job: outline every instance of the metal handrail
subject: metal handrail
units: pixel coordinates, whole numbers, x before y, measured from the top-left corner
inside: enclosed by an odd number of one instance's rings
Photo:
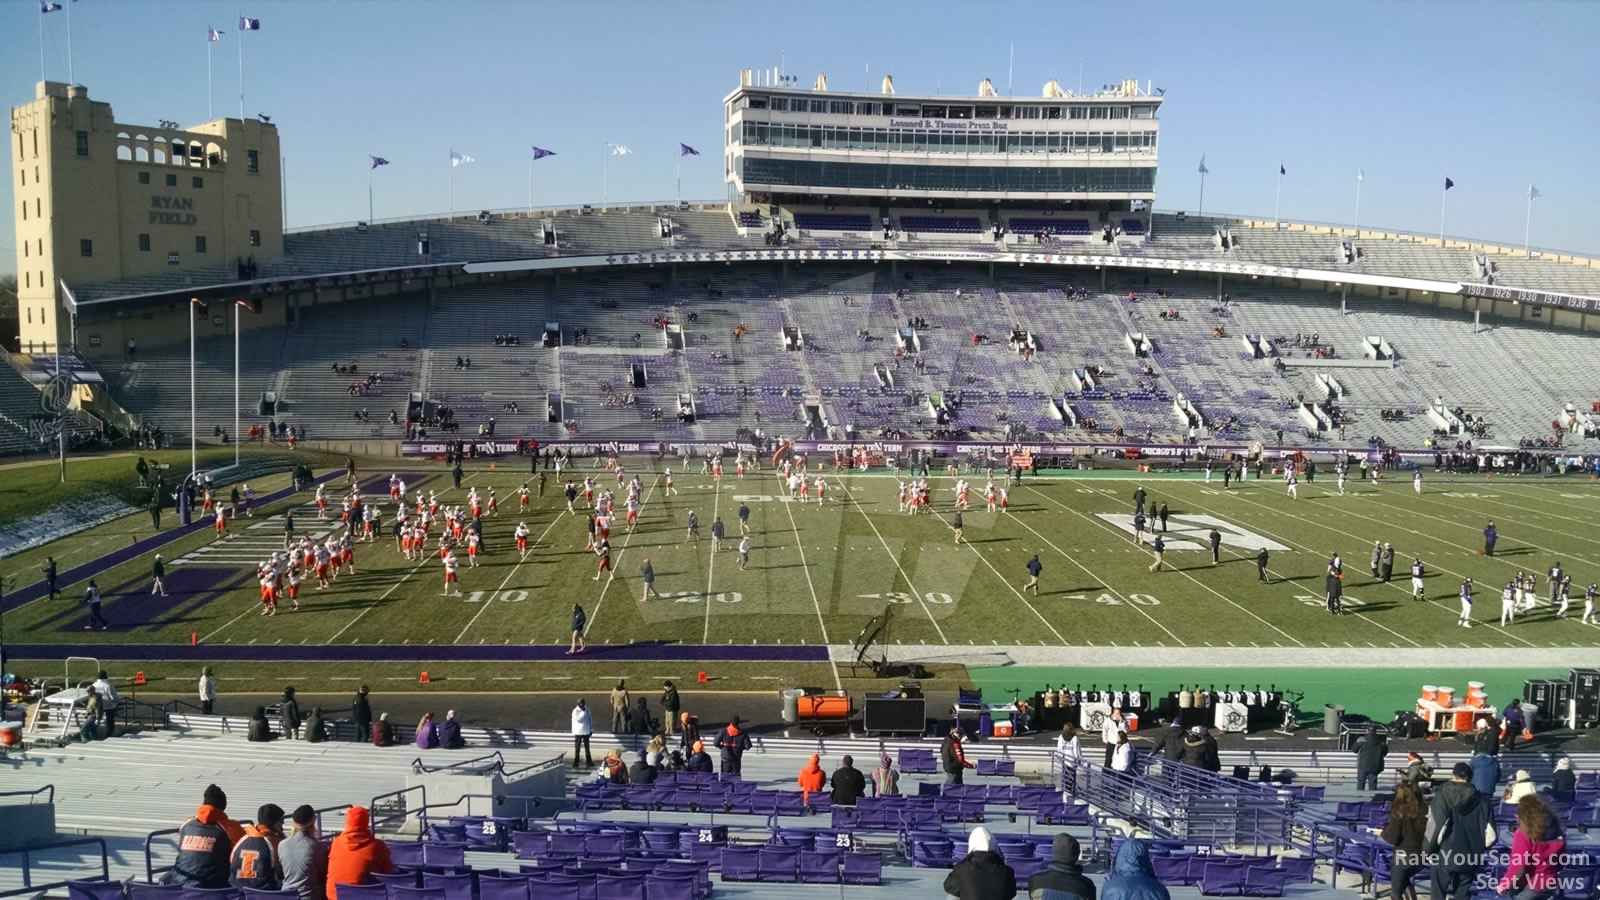
[[[475,764],[493,759],[494,764],[491,769],[495,771],[503,770],[505,759],[498,750],[485,755],[440,766],[427,766],[420,757],[413,759],[410,764],[413,772],[421,774],[473,768]]]
[[[371,825],[374,832],[380,831],[380,824],[385,825],[397,818],[402,824],[410,815],[412,809],[404,804],[404,797],[414,791],[421,792],[422,806],[418,809],[427,807],[426,787],[422,785],[414,785],[377,795],[373,797],[368,808],[371,819]],[[380,818],[378,811],[379,802],[391,798],[401,799],[403,808],[399,813],[386,814]]]
[[[55,788],[53,784],[49,784],[38,788],[30,790],[6,791],[0,793],[0,798],[16,796],[23,796],[34,797],[41,793],[49,793],[44,803],[49,804],[54,804],[54,798]]]
[[[109,871],[108,850],[104,839],[97,837],[80,837],[9,849],[0,849],[0,856],[8,854],[22,854],[22,863],[23,887],[0,892],[0,897],[28,894],[35,895],[65,887],[74,881],[82,879],[67,879],[38,885],[32,884],[32,852],[86,845],[98,845],[100,853],[100,881],[109,881]]]
[[[143,849],[145,861],[146,883],[155,884],[155,877],[157,873],[164,873],[172,869],[175,863],[159,867],[154,866],[152,850],[152,841],[159,837],[178,834],[181,829],[174,826],[174,828],[160,829],[147,834],[143,843]]]

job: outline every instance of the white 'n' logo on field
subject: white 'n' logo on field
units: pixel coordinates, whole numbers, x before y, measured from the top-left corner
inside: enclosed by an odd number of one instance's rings
[[[1265,548],[1271,551],[1289,551],[1289,547],[1213,516],[1196,514],[1175,514],[1168,517],[1168,531],[1163,534],[1168,550],[1209,550],[1209,534],[1213,526],[1219,532],[1223,545],[1244,550],[1256,551]],[[1098,517],[1116,526],[1129,534],[1133,533],[1134,516],[1130,514],[1098,513]],[[1159,528],[1159,519],[1146,522],[1146,543],[1153,540],[1152,528]]]

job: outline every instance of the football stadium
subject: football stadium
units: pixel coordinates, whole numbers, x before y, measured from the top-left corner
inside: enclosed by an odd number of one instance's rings
[[[729,64],[721,89],[722,199],[683,200],[684,166],[714,166],[715,146],[671,141],[677,200],[616,203],[612,178],[643,146],[606,142],[599,197],[562,206],[535,202],[558,141],[527,145],[527,203],[457,207],[472,156],[449,147],[449,210],[405,195],[405,216],[373,216],[387,157],[367,157],[366,219],[289,226],[288,150],[318,139],[245,110],[246,46],[277,22],[240,16],[235,28],[207,27],[207,88],[238,53],[240,114],[129,122],[113,106],[173,92],[159,83],[9,78],[16,279],[0,316],[7,367],[0,369],[0,895],[126,900],[485,900],[767,897],[1413,896],[1594,900],[1600,880],[1600,546],[1594,538],[1600,473],[1600,258],[1530,242],[1539,187],[1528,185],[1523,242],[1452,236],[1444,222],[1457,178],[1439,173],[1439,230],[1377,228],[1359,221],[1366,168],[1353,168],[1351,221],[1325,224],[1282,216],[1283,162],[1270,216],[1207,211],[1207,160],[1163,158],[1163,121],[1192,99],[1131,77],[1108,82],[925,84],[881,72],[843,78]],[[94,27],[88,1],[40,4],[39,51],[72,55],[72,11]],[[704,122],[719,112],[710,95],[691,98]]]

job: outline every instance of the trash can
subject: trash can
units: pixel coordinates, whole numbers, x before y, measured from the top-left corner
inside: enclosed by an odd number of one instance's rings
[[[1338,737],[1345,709],[1342,705],[1332,704],[1326,704],[1325,709],[1323,729],[1325,734]]]
[[[782,720],[785,725],[795,725],[799,723],[798,703],[800,698],[804,695],[804,691],[799,689],[786,689],[781,692],[782,702]]]

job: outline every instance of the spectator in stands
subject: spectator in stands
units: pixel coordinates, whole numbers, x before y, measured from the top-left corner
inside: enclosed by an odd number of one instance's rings
[[[1096,888],[1094,882],[1083,875],[1083,868],[1080,862],[1081,849],[1078,840],[1070,834],[1057,833],[1052,840],[1052,860],[1044,869],[1030,876],[1027,887],[1030,900],[1066,900],[1071,897],[1080,900],[1096,900]]]
[[[1119,738],[1127,733],[1127,723],[1123,717],[1120,709],[1114,709],[1111,714],[1103,719],[1101,736],[1104,747],[1104,766],[1108,767],[1112,765],[1114,754],[1119,743]]]
[[[280,731],[285,738],[299,740],[302,722],[299,705],[295,698],[295,689],[291,686],[285,689],[279,707]]]
[[[1385,737],[1379,734],[1376,724],[1369,723],[1363,736],[1356,741],[1353,750],[1357,758],[1357,791],[1376,791],[1378,787],[1378,776],[1385,769],[1384,760],[1389,749]]]
[[[1537,790],[1528,771],[1524,770],[1518,770],[1502,796],[1502,803],[1515,804],[1525,797],[1536,794]]]
[[[461,729],[454,710],[448,710],[444,721],[438,724],[436,730],[439,747],[443,749],[459,749],[465,746],[465,742],[462,736]]]
[[[641,736],[650,736],[653,732],[653,719],[648,709],[647,699],[643,696],[635,698],[634,704],[629,713],[629,733]]]
[[[965,900],[1009,900],[1017,895],[1015,872],[994,849],[994,841],[987,829],[980,825],[973,828],[968,837],[968,853],[953,868],[943,884],[945,894]]]
[[[278,846],[278,860],[282,874],[281,891],[298,893],[299,900],[323,900],[327,873],[327,848],[318,840],[315,810],[308,804],[303,804],[294,810],[291,817],[295,829]]]
[[[1489,797],[1473,787],[1474,767],[1466,763],[1458,763],[1452,768],[1452,781],[1439,787],[1430,806],[1424,851],[1436,860],[1431,874],[1433,895],[1437,898],[1450,897],[1454,900],[1466,900],[1471,894],[1474,882],[1484,863],[1485,850],[1494,843],[1493,810]]]
[[[1527,728],[1525,712],[1521,709],[1521,702],[1519,698],[1513,698],[1507,705],[1501,716],[1504,748],[1508,752],[1514,750],[1518,739],[1522,737],[1524,732]],[[1554,585],[1552,591],[1552,606],[1554,603]]]
[[[799,772],[796,780],[802,794],[802,804],[808,804],[810,795],[814,793],[820,793],[825,785],[826,776],[820,766],[820,756],[816,754],[811,754],[806,764]]]
[[[1565,857],[1565,843],[1560,824],[1555,813],[1547,802],[1537,794],[1530,794],[1517,802],[1517,827],[1514,833],[1508,867],[1497,887],[1497,893],[1503,895],[1514,889],[1516,900],[1547,900],[1554,895],[1559,885],[1559,877]]]
[[[100,695],[105,732],[104,737],[108,739],[116,735],[116,715],[121,701],[115,683],[110,679],[107,670],[98,670],[97,680],[92,684]],[[97,589],[93,594],[95,599],[91,605],[91,616],[98,616],[99,594]],[[91,580],[91,587],[95,584]]]
[[[1166,887],[1157,880],[1150,860],[1147,841],[1139,839],[1127,839],[1119,846],[1110,872],[1101,890],[1101,900],[1170,900],[1170,895]]]
[[[437,748],[439,744],[434,721],[434,714],[430,711],[424,713],[416,728],[415,745],[420,749],[430,749]]]
[[[1174,719],[1158,745],[1157,752],[1166,759],[1172,761],[1181,761],[1183,754],[1184,731],[1180,721]],[[1062,729],[1064,733],[1071,728],[1070,724]]]
[[[305,738],[307,742],[317,743],[327,741],[327,728],[323,712],[320,706],[315,706],[305,725]]]
[[[649,762],[645,751],[640,751],[634,763],[629,767],[628,780],[629,784],[644,785],[654,784],[658,774],[658,768]]]
[[[272,740],[277,736],[272,730],[266,715],[266,710],[264,706],[257,706],[249,722],[247,736],[248,742],[267,742]]]
[[[887,753],[880,757],[880,766],[871,773],[870,780],[874,797],[899,795],[900,791],[898,786],[899,772],[893,768],[892,759]]]
[[[612,713],[612,720],[611,729],[613,733],[620,734],[628,733],[626,726],[630,698],[624,680],[619,680],[615,688],[611,690],[609,697]]]
[[[244,836],[235,844],[230,858],[228,883],[234,888],[267,891],[280,891],[283,876],[278,852],[278,848],[284,837],[282,830],[284,811],[276,804],[268,803],[259,807],[256,822],[244,827]]]
[[[372,715],[368,697],[369,689],[367,685],[361,685],[354,697],[352,703],[352,716],[355,726],[355,734],[353,740],[359,742],[368,737],[371,731],[372,721]]]
[[[220,787],[212,783],[204,790],[202,802],[195,814],[178,829],[178,853],[176,861],[163,880],[166,884],[200,888],[224,888],[228,886],[229,860],[233,845],[244,837],[244,830],[226,815],[227,797]]]
[[[1475,727],[1474,746],[1474,753],[1498,756],[1500,744],[1495,720],[1491,717],[1486,717],[1478,720]]]
[[[716,744],[720,752],[720,770],[722,774],[740,774],[742,770],[742,754],[752,746],[749,736],[741,730],[739,717],[735,715],[724,729],[718,733]]]
[[[371,829],[369,811],[366,807],[352,806],[346,812],[344,830],[333,840],[329,850],[327,866],[326,894],[330,897],[337,897],[337,884],[371,884],[373,874],[391,874],[394,870],[387,844],[374,836]]]
[[[661,703],[663,708],[662,724],[665,732],[669,736],[674,734],[677,728],[681,707],[681,699],[677,688],[671,680],[664,681]]]
[[[1420,793],[1413,783],[1406,781],[1398,785],[1388,819],[1381,832],[1381,838],[1395,849],[1390,875],[1390,900],[1415,900],[1416,894],[1412,881],[1424,864],[1422,852],[1427,826],[1427,812]]]
[[[686,711],[681,711],[677,715],[679,721],[680,743],[680,749],[687,754],[692,752],[694,744],[699,741],[701,737],[698,726],[698,719]]]
[[[703,742],[697,739],[691,745],[691,754],[686,762],[686,771],[693,773],[713,774],[713,762],[705,751]]]
[[[626,766],[622,760],[622,748],[613,748],[602,761],[600,771],[605,780],[612,784],[625,785],[629,784],[629,774]]]
[[[1119,772],[1132,773],[1134,757],[1132,748],[1128,741],[1127,732],[1119,732],[1117,736],[1117,742],[1112,749],[1111,768]]]
[[[84,743],[99,740],[99,725],[102,713],[102,700],[94,686],[90,685],[86,689],[83,705],[83,723],[79,732],[79,740]]]
[[[834,806],[854,807],[858,801],[866,792],[865,776],[854,766],[852,756],[845,754],[842,758],[842,765],[834,771],[830,782],[832,790],[831,797]]]
[[[388,712],[386,712],[379,715],[379,721],[372,723],[370,735],[372,744],[378,747],[385,747],[392,746],[395,742],[396,738],[393,725],[388,721]]]
[[[964,770],[976,768],[975,764],[968,761],[965,757],[959,728],[953,728],[947,735],[941,745],[940,752],[941,764],[946,776],[945,784],[963,784]]]
[[[1487,799],[1495,794],[1498,781],[1500,777],[1500,769],[1497,757],[1488,754],[1476,753],[1470,760],[1471,780],[1475,789]]]
[[[1558,800],[1570,801],[1574,799],[1576,790],[1576,775],[1572,769],[1570,758],[1563,757],[1556,762],[1555,767],[1551,780],[1551,794],[1553,799]]]
[[[1433,778],[1433,769],[1425,763],[1422,757],[1414,752],[1409,752],[1408,757],[1408,765],[1403,777],[1404,782],[1413,785],[1420,793],[1425,793],[1431,790]]]
[[[587,707],[585,699],[579,699],[570,716],[570,732],[573,737],[573,768],[578,767],[579,751],[581,747],[585,766],[593,768],[593,764],[590,746],[593,730],[591,711]]]

